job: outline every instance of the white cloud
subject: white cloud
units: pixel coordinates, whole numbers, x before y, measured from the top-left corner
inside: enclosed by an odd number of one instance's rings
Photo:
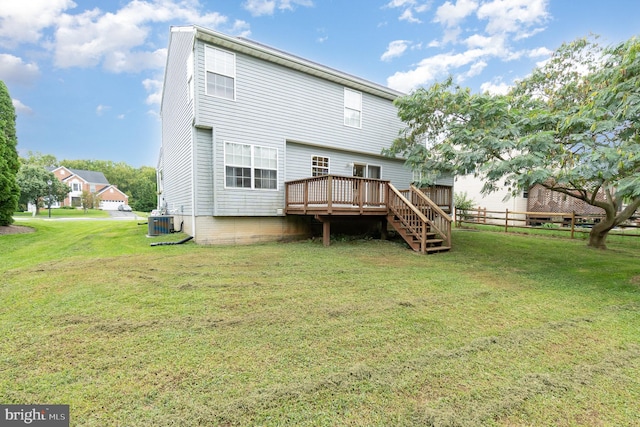
[[[101,116],[107,111],[111,109],[111,107],[109,106],[103,105],[101,104],[96,107],[96,114],[97,116]]]
[[[8,0],[4,0],[0,9],[0,46],[13,47],[22,43],[38,43],[42,37],[42,31],[46,28],[55,25],[63,12],[77,6],[72,0],[30,0],[26,1]]]
[[[22,103],[20,100],[16,99],[12,99],[12,103],[15,110],[18,115],[22,113],[23,114],[29,114],[29,115],[33,113],[33,110],[29,107]]]
[[[528,56],[531,58],[535,58],[542,57],[550,56],[553,52],[553,51],[545,47],[541,47],[539,48],[533,49],[528,52]]]
[[[388,86],[399,91],[407,92],[421,85],[428,83],[451,73],[451,70],[457,69],[475,63],[481,61],[483,57],[487,56],[486,52],[480,49],[474,49],[461,53],[453,53],[441,54],[422,60],[415,69],[405,72],[397,72],[387,79]]]
[[[415,0],[392,0],[385,6],[390,8],[405,7],[410,7],[414,5],[415,4]]]
[[[404,40],[397,40],[389,43],[386,51],[382,55],[380,59],[383,61],[389,61],[394,58],[401,56],[407,49],[409,45],[408,46],[408,41]]]
[[[278,8],[281,10],[293,10],[294,6],[292,5],[297,5],[306,7],[310,7],[314,5],[312,0],[280,0]]]
[[[458,38],[462,31],[460,27],[451,27],[453,28],[449,28],[445,29],[442,41],[442,44],[445,45],[449,43],[455,44],[458,40]]]
[[[159,0],[154,2],[142,1],[133,1],[114,13],[104,13],[98,9],[89,10],[77,15],[63,15],[60,20],[55,35],[56,44],[54,62],[57,67],[90,67],[102,64],[105,69],[114,72],[133,71],[162,67],[166,53],[165,49],[147,50],[143,49],[148,45],[151,32],[150,23],[173,21],[177,19],[217,27],[226,23],[227,18],[217,13],[200,14],[197,10],[183,3],[177,4]]]
[[[276,4],[275,0],[249,0],[244,3],[243,6],[246,10],[250,12],[252,16],[272,15],[275,10]]]
[[[421,23],[422,21],[414,16],[414,13],[423,13],[430,9],[431,5],[431,1],[423,2],[415,0],[392,0],[384,6],[387,8],[399,8],[404,9],[398,19],[406,21],[410,23]]]
[[[522,31],[517,34],[514,38],[514,41],[516,41],[532,37],[533,35],[537,34],[546,30],[546,27],[539,27],[527,32],[528,31]]]
[[[40,73],[38,65],[34,63],[26,63],[20,58],[10,54],[0,54],[0,80],[11,83],[23,84],[26,85],[34,82],[39,77]]]
[[[508,93],[511,88],[511,86],[503,82],[499,81],[495,83],[493,82],[486,82],[481,85],[480,89],[482,93],[488,92],[489,94],[496,95],[504,95]]]
[[[248,0],[243,3],[243,7],[253,16],[273,15],[276,8],[280,10],[293,10],[296,5],[300,6],[309,7],[313,6],[313,0]]]
[[[463,76],[463,80],[467,78],[473,77],[479,75],[484,69],[488,65],[486,61],[480,61],[473,63],[467,72],[462,75]]]
[[[145,79],[142,83],[145,89],[149,94],[146,99],[146,104],[152,105],[153,104],[161,104],[163,82],[162,77],[158,79]]]
[[[412,9],[408,8],[410,9],[403,10],[405,11],[400,15],[399,20],[404,20],[410,23],[419,23],[423,22],[419,19],[414,17]]]
[[[436,10],[436,16],[433,22],[439,22],[448,27],[454,27],[459,25],[462,20],[474,12],[478,7],[478,3],[474,0],[457,0],[455,5],[448,1],[447,1]]]
[[[548,0],[494,0],[480,5],[477,13],[477,17],[482,20],[487,20],[486,32],[490,34],[503,33],[515,33],[521,35],[526,34],[525,30],[533,25],[537,25],[547,20],[549,16],[547,10]]]

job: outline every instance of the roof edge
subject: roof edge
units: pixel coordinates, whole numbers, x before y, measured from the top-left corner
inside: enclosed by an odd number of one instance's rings
[[[281,65],[355,89],[375,95],[392,101],[399,97],[405,96],[406,94],[387,87],[347,73],[334,69],[257,42],[242,38],[234,37],[220,32],[196,25],[187,28],[195,29],[195,38],[218,45],[255,57]],[[176,27],[186,32],[187,27]]]

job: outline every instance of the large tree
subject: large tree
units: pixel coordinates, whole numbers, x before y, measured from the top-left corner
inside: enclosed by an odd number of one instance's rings
[[[602,48],[595,39],[582,39],[561,46],[545,64],[533,70],[531,75],[517,83],[507,95],[477,94],[453,84],[452,79],[423,88],[397,100],[400,117],[408,126],[387,152],[394,155],[403,154],[412,169],[422,171],[425,183],[433,181],[440,173],[473,174],[484,180],[483,193],[497,191],[504,182],[513,195],[536,184],[596,206],[605,211],[605,218],[591,229],[588,246],[603,248],[609,231],[628,219],[640,206],[640,40],[634,38],[615,46]]]
[[[32,164],[23,164],[20,169],[17,175],[17,180],[20,190],[20,200],[22,204],[32,203],[35,207],[34,215],[38,213],[40,207],[45,204],[63,200],[70,190],[68,186],[57,179],[53,173],[40,166]]]
[[[0,226],[10,225],[13,221],[12,215],[18,207],[19,190],[16,180],[16,176],[20,167],[17,152],[17,139],[15,126],[16,116],[12,101],[7,88],[3,81],[0,81]]]

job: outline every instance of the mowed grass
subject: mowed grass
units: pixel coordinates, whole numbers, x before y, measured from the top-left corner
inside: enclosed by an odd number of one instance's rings
[[[0,237],[0,402],[13,404],[42,403],[70,404],[73,426],[232,426],[239,425],[480,426],[627,426],[640,424],[640,242],[629,238],[611,242],[607,252],[586,249],[584,241],[455,230],[452,252],[430,256],[417,255],[398,242],[367,240],[335,242],[327,249],[317,241],[262,245],[202,247],[192,244],[150,247],[149,242],[183,238],[178,234],[150,239],[136,222],[100,221],[55,222],[34,220],[35,233]]]

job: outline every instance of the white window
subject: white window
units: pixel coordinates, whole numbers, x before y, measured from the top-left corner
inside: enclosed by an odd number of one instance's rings
[[[82,187],[81,183],[75,182],[74,182],[70,184],[71,190],[74,192],[82,191]]]
[[[267,189],[277,189],[277,149],[246,144],[241,144],[225,142],[225,184],[227,188]]]
[[[362,94],[359,92],[344,88],[344,124],[347,126],[359,128],[361,127]]]
[[[329,158],[321,156],[312,156],[312,177],[319,176],[329,175]]]
[[[205,51],[206,81],[206,91],[207,95],[233,100],[235,99],[235,75],[236,71],[235,62],[235,54],[226,51],[206,46]]]

